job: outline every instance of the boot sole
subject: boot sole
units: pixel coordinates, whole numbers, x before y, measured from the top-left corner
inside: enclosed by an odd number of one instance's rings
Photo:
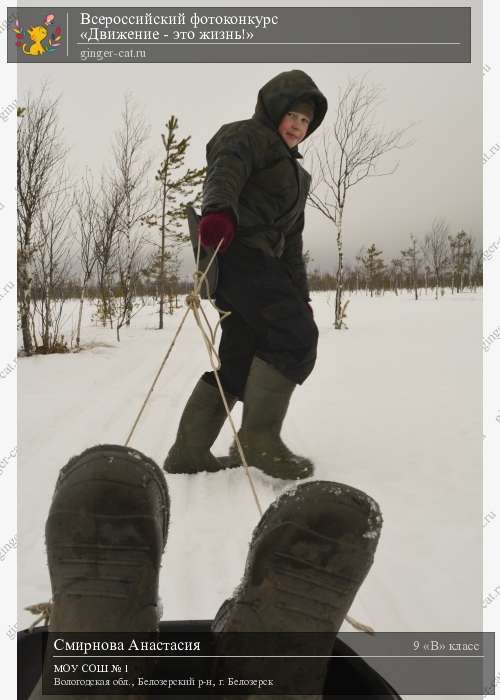
[[[340,627],[359,588],[371,566],[380,533],[382,519],[378,505],[364,493],[349,486],[332,482],[315,481],[302,484],[284,494],[269,507],[253,534],[243,580],[234,599],[221,608],[215,631],[280,632],[327,632],[334,635]]]
[[[165,479],[159,467],[151,460],[135,450],[116,445],[104,445],[91,448],[69,462],[60,472],[46,525],[46,543],[53,594],[53,606],[50,628],[58,631],[75,632],[154,631],[158,624],[158,580],[160,564],[168,530],[169,500]]]

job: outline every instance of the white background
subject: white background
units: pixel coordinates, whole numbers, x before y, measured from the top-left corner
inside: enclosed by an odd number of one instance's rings
[[[500,343],[494,343],[485,355],[484,454],[484,513],[494,512],[496,516],[484,530],[485,561],[484,568],[484,592],[490,591],[500,584],[499,547],[500,517],[500,480],[498,476],[498,467],[500,452]],[[8,119],[0,122],[0,291],[11,281],[15,281],[16,269],[15,135],[16,131],[16,118],[13,112]],[[493,144],[500,142],[500,51],[498,43],[498,32],[500,25],[500,8],[498,0],[484,0],[484,50],[483,63],[490,67],[484,78],[484,128],[483,151],[487,153]],[[15,698],[16,645],[8,636],[16,622],[16,551],[10,551],[0,565],[1,594],[0,599],[0,646],[1,690],[2,698]],[[484,167],[484,249],[500,237],[500,155],[488,161]],[[13,372],[0,381],[0,460],[10,453],[16,442],[16,378]],[[0,475],[0,548],[16,534],[16,460],[11,460]],[[500,325],[500,253],[485,263],[484,337]],[[0,368],[12,362],[16,355],[16,298],[14,289],[0,301]],[[5,2],[1,2],[0,17],[0,111],[17,100],[16,65],[6,65],[6,39],[9,30],[1,28],[7,15]],[[484,630],[493,631],[499,628],[500,605],[490,605],[485,609]],[[500,662],[497,654],[497,670]],[[384,4],[364,2],[375,5]]]

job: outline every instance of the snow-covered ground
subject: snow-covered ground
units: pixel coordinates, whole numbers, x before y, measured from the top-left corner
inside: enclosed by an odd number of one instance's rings
[[[362,294],[350,298],[347,332],[332,329],[333,293],[315,293],[312,302],[320,332],[318,363],[312,375],[294,394],[283,434],[292,449],[314,458],[317,478],[349,483],[368,492],[380,503],[385,522],[375,564],[354,603],[350,614],[379,631],[478,631],[481,627],[481,497],[481,303],[480,294],[447,295],[435,302],[430,293],[416,302],[408,294],[370,298]],[[22,608],[51,598],[44,548],[44,523],[58,471],[71,456],[96,443],[123,443],[178,325],[183,309],[168,317],[164,331],[155,330],[158,320],[153,305],[144,308],[117,344],[114,332],[91,324],[89,305],[81,338],[87,349],[77,354],[21,358],[19,365],[19,629],[30,625],[34,618]],[[243,469],[212,474],[167,476],[172,502],[171,527],[159,585],[166,619],[211,619],[240,579],[251,533],[259,515]],[[161,464],[174,438],[182,407],[201,373],[209,367],[205,346],[190,314],[131,443]],[[260,500],[266,507],[284,487],[252,470]],[[223,455],[232,440],[227,423],[213,450]],[[68,331],[76,322],[76,303],[67,321]]]

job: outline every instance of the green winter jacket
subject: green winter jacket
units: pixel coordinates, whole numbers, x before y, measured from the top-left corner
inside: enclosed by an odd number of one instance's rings
[[[221,211],[232,212],[237,223],[236,239],[245,246],[256,248],[283,260],[293,281],[305,299],[309,298],[303,254],[302,232],[304,225],[304,212],[311,177],[298,161],[301,157],[297,147],[289,149],[277,132],[280,121],[294,102],[301,98],[314,101],[315,113],[305,138],[321,125],[327,109],[327,100],[307,74],[298,69],[278,74],[259,90],[255,112],[252,118],[223,125],[207,145],[207,174],[203,191],[202,214]]]

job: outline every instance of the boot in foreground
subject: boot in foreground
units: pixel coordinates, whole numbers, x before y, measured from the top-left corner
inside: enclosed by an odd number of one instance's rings
[[[279,497],[268,509],[254,531],[242,581],[232,598],[223,604],[213,623],[213,632],[255,632],[322,633],[321,639],[315,638],[313,655],[330,656],[335,638],[356,595],[372,564],[382,525],[382,517],[377,503],[364,493],[347,485],[323,481],[303,483]],[[328,657],[324,662],[315,660],[313,667],[304,668],[305,677],[314,689],[305,692],[319,693],[325,678],[329,661]],[[293,652],[304,655],[312,654],[305,641],[302,648]]]
[[[310,459],[296,455],[285,445],[280,436],[282,425],[287,412],[291,396],[296,385],[269,364],[256,357],[252,363],[245,390],[243,416],[241,428],[238,434],[248,465],[254,466],[270,476],[282,479],[295,480],[308,478],[313,474],[314,468]],[[227,459],[222,462],[227,466],[239,466],[242,462],[236,443],[233,442]]]
[[[174,474],[191,474],[204,471],[213,472],[226,468],[209,450],[219,434],[226,419],[227,415],[218,387],[213,386],[201,378],[196,385],[190,397],[182,414],[175,442],[170,450],[163,467],[166,472]],[[226,398],[230,411],[238,399],[227,394]]]
[[[169,517],[169,499],[165,479],[157,465],[138,451],[120,446],[110,445],[93,447],[73,459],[61,470],[46,523],[46,542],[53,597],[50,631],[89,632],[103,631],[116,632],[152,631],[158,628],[158,581],[161,558],[166,542]]]
[[[136,450],[114,445],[92,447],[71,460],[60,472],[46,524],[45,533],[53,602],[49,627],[49,632],[153,632],[158,629],[161,614],[158,597],[158,583],[161,559],[167,538],[170,508],[167,487],[163,473],[154,462]],[[29,699],[53,696],[41,696],[41,678]]]

